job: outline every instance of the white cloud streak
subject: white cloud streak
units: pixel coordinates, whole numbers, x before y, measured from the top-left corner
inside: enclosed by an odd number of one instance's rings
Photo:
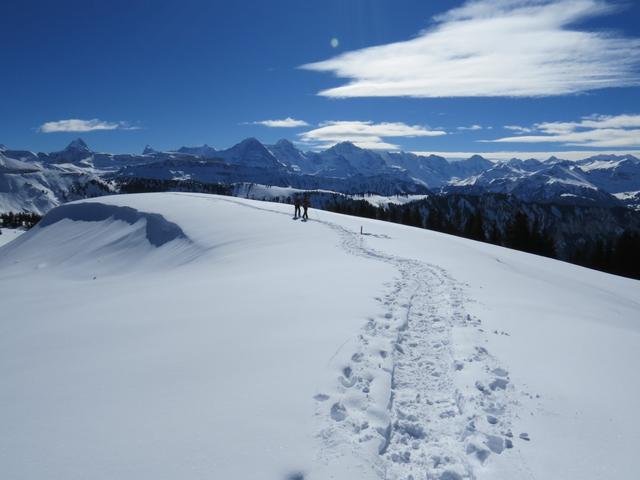
[[[299,134],[301,141],[319,148],[325,148],[341,142],[349,141],[362,148],[386,150],[396,150],[400,147],[383,139],[388,138],[434,137],[446,135],[446,131],[438,130],[431,130],[425,127],[416,125],[409,125],[398,122],[392,122],[374,123],[370,121],[328,121],[320,124],[318,128]]]
[[[478,131],[483,129],[483,127],[481,125],[475,124],[467,127],[457,127],[457,130],[464,131]]]
[[[503,128],[507,130],[513,131],[517,133],[528,133],[532,132],[532,128],[524,127],[516,125],[505,125]]]
[[[324,61],[302,65],[303,69],[332,73],[337,77],[350,80],[347,84],[321,91],[320,95],[339,98],[354,97],[535,97],[573,94],[602,88],[640,85],[640,38],[630,38],[611,32],[592,32],[573,29],[572,25],[616,10],[607,0],[476,0],[467,2],[461,7],[434,18],[434,25],[410,40],[348,52]]]
[[[480,155],[488,160],[499,161],[509,160],[513,158],[528,159],[533,158],[539,160],[546,160],[553,156],[561,159],[574,161],[583,159],[602,154],[633,155],[640,158],[640,150],[613,150],[609,151],[595,150],[574,150],[572,151],[508,151],[486,152],[476,151],[472,152],[436,151],[413,151],[414,154],[423,156],[434,155],[441,156],[448,159],[457,160],[466,159],[474,155]]]
[[[619,115],[615,116],[601,115],[592,115],[575,122],[545,122],[535,124],[532,128],[520,130],[537,133],[533,135],[520,135],[492,140],[483,140],[483,142],[502,143],[556,143],[568,146],[600,147],[607,148],[640,147],[640,115]]]
[[[273,128],[286,128],[305,127],[310,125],[305,121],[296,119],[288,117],[284,119],[265,120],[253,122],[253,124],[260,125]]]
[[[140,127],[131,126],[128,122],[110,122],[97,119],[84,120],[80,119],[67,119],[65,120],[53,121],[42,124],[38,129],[39,132],[46,133],[73,132],[87,132],[105,130],[135,130]]]

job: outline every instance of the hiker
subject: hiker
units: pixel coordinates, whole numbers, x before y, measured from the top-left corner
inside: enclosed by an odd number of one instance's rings
[[[296,195],[294,198],[294,219],[300,218],[301,214],[301,205],[299,196]]]
[[[304,210],[303,217],[302,215],[303,220],[308,220],[308,209],[310,205],[309,199],[308,195],[305,195],[303,201],[303,205],[302,205]]]

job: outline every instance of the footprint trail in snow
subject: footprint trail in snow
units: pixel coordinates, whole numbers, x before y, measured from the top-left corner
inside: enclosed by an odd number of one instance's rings
[[[341,366],[334,391],[315,394],[316,414],[320,421],[318,436],[323,445],[318,458],[319,464],[326,467],[341,459],[347,451],[359,460],[361,467],[386,480],[467,480],[476,478],[475,471],[493,456],[503,454],[514,447],[513,421],[517,418],[517,393],[508,373],[483,345],[487,340],[480,320],[466,313],[464,285],[456,281],[443,268],[412,259],[394,256],[365,246],[364,236],[328,221],[313,219],[337,231],[347,253],[392,264],[400,272],[383,298],[378,298],[386,310],[383,315],[369,319],[358,337],[357,346],[348,364]],[[527,467],[521,464],[521,478],[530,478]],[[247,207],[284,214],[277,210],[240,204]],[[531,441],[526,433],[521,433],[517,439]]]
[[[423,479],[458,480],[475,478],[474,471],[493,455],[498,455],[513,447],[512,421],[515,392],[508,373],[483,346],[484,334],[479,321],[466,313],[464,288],[439,267],[386,254],[366,247],[362,236],[328,222],[322,222],[339,232],[344,247],[349,253],[392,264],[400,272],[384,297],[378,299],[384,307],[384,315],[369,319],[358,337],[357,348],[348,364],[341,367],[334,392],[321,392],[316,396],[318,416],[321,424],[319,436],[323,444],[320,462],[328,466],[348,450],[380,478],[414,480]]]

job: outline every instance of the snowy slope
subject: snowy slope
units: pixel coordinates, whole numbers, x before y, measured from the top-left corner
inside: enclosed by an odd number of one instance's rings
[[[0,171],[0,213],[11,212],[30,212],[42,214],[68,200],[80,198],[89,195],[97,195],[108,193],[112,187],[101,181],[100,176],[90,169],[83,169],[67,164],[57,164],[42,168],[38,165],[31,164],[37,166],[31,171],[25,171],[18,173]]]
[[[287,479],[463,479],[632,478],[636,471],[634,452],[640,441],[640,421],[634,413],[640,386],[635,372],[640,356],[640,283],[544,258],[432,232],[312,210],[310,222],[291,221],[289,206],[198,194],[147,194],[107,197],[65,205],[54,210],[36,227],[0,249],[0,289],[3,293],[0,344],[0,461],[6,478],[178,479],[201,478]]]
[[[17,238],[25,232],[24,230],[20,229],[0,228],[0,247],[8,243]]]

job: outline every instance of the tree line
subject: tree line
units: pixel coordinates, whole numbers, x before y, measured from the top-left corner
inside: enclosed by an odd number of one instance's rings
[[[411,202],[403,205],[393,204],[378,207],[364,200],[356,200],[335,196],[332,201],[324,203],[324,209],[338,213],[386,221],[432,230],[561,260],[587,267],[640,280],[640,230],[632,227],[613,233],[608,238],[568,240],[562,236],[562,242],[572,243],[563,250],[570,253],[561,254],[558,249],[557,226],[547,220],[553,215],[546,216],[546,222],[530,208],[525,205],[508,214],[505,221],[499,222],[496,218],[495,212],[478,202],[473,208],[469,208],[469,199],[462,196],[453,199],[444,197],[434,200]],[[588,223],[581,227],[586,230],[591,227]],[[498,204],[507,200],[497,199]],[[545,204],[544,209],[553,208]],[[564,206],[565,211],[572,208]]]
[[[22,228],[29,229],[36,225],[42,217],[40,215],[33,213],[17,213],[9,212],[7,213],[0,214],[0,226],[13,229]]]
[[[163,179],[134,178],[119,177],[117,181],[120,193],[126,193],[130,194],[135,193],[164,192],[172,191],[179,192],[189,192],[213,194],[225,195],[230,196],[233,192],[233,188],[231,185],[215,183],[205,183],[187,179],[169,179],[171,180]]]

